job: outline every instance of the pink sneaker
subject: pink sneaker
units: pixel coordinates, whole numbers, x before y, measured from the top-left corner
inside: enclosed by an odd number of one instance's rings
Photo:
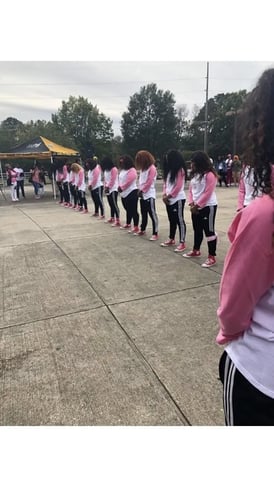
[[[84,209],[81,213],[83,214],[87,214],[88,213],[88,209]]]
[[[146,235],[146,231],[143,231],[141,230],[137,232],[134,232],[134,235],[142,236]]]
[[[110,218],[106,220],[105,223],[113,223],[115,221],[114,218]]]
[[[184,244],[182,241],[174,251],[175,252],[181,252],[185,250],[186,248],[185,242]]]
[[[175,245],[175,240],[171,239],[168,239],[168,240],[162,243],[161,244],[162,247],[166,247]]]
[[[139,231],[139,227],[138,226],[134,226],[132,230],[131,228],[128,232],[129,233],[137,234]]]
[[[121,225],[120,220],[117,220],[110,226],[115,227],[120,227],[121,229]]]
[[[98,217],[97,220],[105,220],[105,216],[103,215],[102,215]]]
[[[199,250],[195,250],[195,249],[185,254],[183,254],[183,257],[190,258],[195,257],[199,257],[201,256],[201,252]]]
[[[120,225],[120,229],[126,229],[131,228],[131,225],[129,224],[125,224],[121,226]]]
[[[207,259],[201,266],[205,268],[207,268],[211,267],[216,264],[216,260],[214,256],[209,255]]]
[[[90,216],[94,217],[98,217],[100,215],[98,213],[94,213]]]
[[[159,238],[159,236],[157,235],[152,235],[149,240],[152,241],[157,241]]]

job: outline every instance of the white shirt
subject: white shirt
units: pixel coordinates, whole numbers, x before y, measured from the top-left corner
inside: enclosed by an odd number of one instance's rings
[[[246,330],[242,336],[227,345],[226,350],[236,367],[247,380],[257,389],[268,396],[274,399],[274,281],[272,287],[262,297],[256,306],[253,315],[250,327]]]

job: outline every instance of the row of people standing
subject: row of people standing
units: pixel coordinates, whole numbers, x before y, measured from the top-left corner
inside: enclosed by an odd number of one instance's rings
[[[115,165],[111,157],[104,157],[99,164],[98,158],[88,159],[83,167],[77,163],[61,165],[56,174],[56,179],[60,192],[60,203],[84,213],[88,213],[86,196],[85,169],[88,171],[88,186],[95,208],[94,215],[112,225],[139,236],[145,235],[149,216],[152,223],[152,234],[149,240],[154,241],[158,240],[159,224],[156,208],[156,191],[155,184],[157,177],[157,171],[153,155],[149,151],[141,150],[136,154],[135,159],[128,155],[124,155],[119,158],[120,172]],[[216,263],[216,252],[217,236],[215,230],[215,222],[217,207],[217,200],[215,190],[217,179],[217,175],[207,154],[201,151],[193,153],[192,161],[191,179],[189,189],[189,203],[194,233],[194,243],[192,251],[182,254],[187,258],[197,257],[201,255],[200,248],[205,234],[208,245],[208,258],[202,265],[209,268]],[[169,224],[169,238],[160,244],[164,247],[175,247],[175,252],[183,252],[186,248],[185,242],[186,230],[184,211],[186,199],[185,188],[185,183],[187,175],[187,168],[182,154],[176,150],[169,150],[164,159],[164,181],[162,198],[165,205]],[[126,222],[122,225],[120,219],[120,212],[118,202],[118,193],[126,214]],[[103,190],[106,195],[110,211],[110,218],[105,221],[105,211],[103,201]],[[179,241],[177,247],[175,240],[177,228],[179,235]],[[141,221],[139,226],[140,215],[138,209],[138,202],[140,203]],[[78,199],[71,203],[71,196]]]

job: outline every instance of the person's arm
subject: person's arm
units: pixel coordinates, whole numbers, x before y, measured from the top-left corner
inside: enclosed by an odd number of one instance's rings
[[[100,173],[100,168],[98,164],[93,170],[92,172],[90,182],[89,180],[89,184],[92,188],[95,185],[98,179],[98,177]]]
[[[189,207],[190,205],[191,207],[194,203],[193,194],[191,181],[189,184],[188,200]]]
[[[117,167],[113,167],[110,172],[110,182],[109,180],[108,188],[111,190],[115,184],[116,179],[117,177],[118,171]]]
[[[185,177],[184,172],[183,170],[180,170],[177,175],[176,182],[173,189],[172,190],[168,195],[168,198],[175,198],[178,194],[182,187],[184,180]]]
[[[148,191],[151,186],[153,182],[157,172],[156,168],[154,164],[152,164],[149,169],[148,172],[148,176],[146,181],[141,185],[140,184],[139,190],[145,193]]]
[[[195,203],[199,208],[203,208],[206,204],[206,203],[214,191],[216,187],[217,180],[215,174],[211,172],[209,172],[205,174],[205,189],[201,196]]]
[[[82,184],[84,180],[84,171],[82,168],[79,172],[79,177],[77,186],[79,189]]]
[[[125,183],[122,185],[120,185],[121,190],[124,191],[133,183],[137,176],[136,169],[132,167],[133,168],[129,169],[128,174],[127,172]]]
[[[255,306],[263,295],[271,286],[274,281],[274,250],[273,245],[274,225],[273,216],[274,204],[270,197],[266,196],[255,201],[242,212],[237,214],[229,230],[229,237],[232,243],[225,260],[223,273],[220,286],[218,315],[220,330],[216,339],[217,343],[224,344],[238,338],[250,325]],[[266,205],[270,206],[266,212]]]

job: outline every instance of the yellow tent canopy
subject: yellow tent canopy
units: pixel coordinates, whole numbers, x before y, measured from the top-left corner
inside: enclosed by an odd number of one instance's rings
[[[64,147],[42,136],[39,136],[34,139],[26,143],[21,144],[13,148],[8,152],[0,153],[0,160],[5,159],[27,158],[30,159],[50,159],[55,156],[71,157],[75,156],[75,157],[79,156],[79,152],[75,150],[70,148]]]

